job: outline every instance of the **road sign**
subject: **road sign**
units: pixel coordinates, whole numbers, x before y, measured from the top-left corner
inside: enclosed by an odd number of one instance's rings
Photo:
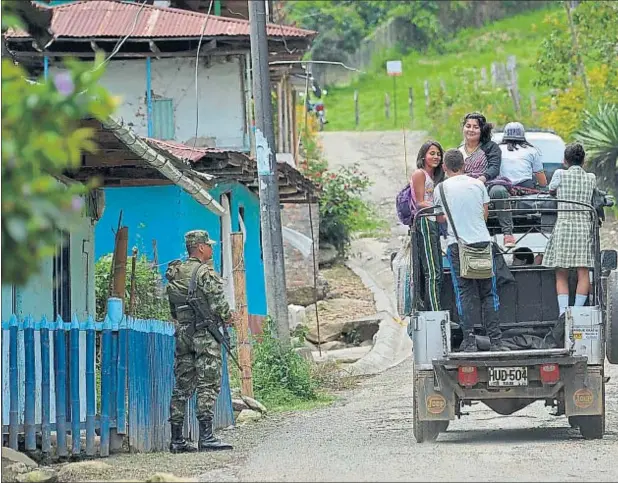
[[[390,76],[401,76],[402,74],[402,61],[400,60],[395,60],[393,61],[387,61],[386,65],[387,73]]]

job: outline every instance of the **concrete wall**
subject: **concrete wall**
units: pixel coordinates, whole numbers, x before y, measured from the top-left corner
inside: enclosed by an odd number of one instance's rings
[[[313,287],[314,283],[314,275],[312,254],[306,256],[289,241],[284,239],[284,251],[286,271],[286,282],[288,293],[300,288]],[[292,229],[304,235],[309,238],[312,238],[312,234],[309,213],[309,205],[305,204],[284,204],[282,211],[282,226]],[[317,204],[311,204],[311,215],[313,223],[313,238],[316,249],[316,257],[318,256],[319,242],[319,214]]]
[[[94,276],[94,225],[91,218],[84,216],[71,233],[70,240],[71,300],[71,314],[77,314],[80,320],[85,320],[88,314],[94,315],[95,305]],[[23,317],[30,315],[38,321],[43,315],[50,319],[55,319],[57,315],[53,311],[53,258],[48,258],[43,261],[40,272],[36,275],[23,287],[14,287],[10,285],[2,285],[2,320],[7,322],[13,312]]]
[[[199,109],[198,141],[197,146],[209,146],[239,150],[248,150],[250,145],[245,114],[245,93],[242,79],[245,75],[239,57],[229,57],[229,62],[222,57],[201,58],[198,70],[198,97],[196,101],[195,82],[195,58],[179,58],[151,59],[151,89],[153,98],[170,98],[173,102],[175,133],[174,140],[192,145],[196,130],[196,104]],[[137,59],[135,60],[112,60],[107,66],[101,82],[111,93],[121,97],[123,101],[114,115],[124,120],[138,135],[148,136],[148,125],[146,95],[147,89],[147,60]]]
[[[96,226],[96,259],[113,251],[114,237],[111,230],[117,227],[119,212],[123,209],[123,225],[129,227],[129,250],[136,245],[140,254],[146,254],[151,260],[153,257],[152,239],[157,240],[157,252],[160,272],[164,274],[168,262],[175,259],[185,257],[184,232],[194,229],[205,229],[216,242],[213,253],[215,270],[220,273],[222,262],[221,224],[218,217],[199,204],[177,186],[162,186],[138,188],[109,188],[105,189],[106,201],[106,208],[103,216]],[[247,286],[248,312],[253,315],[266,315],[266,306],[260,236],[259,201],[256,196],[239,183],[227,184],[223,183],[210,190],[210,194],[219,201],[224,193],[229,193],[231,219],[231,231],[245,230],[245,257]],[[228,274],[224,262],[224,282],[229,285]],[[241,207],[244,212],[242,227],[239,218]],[[225,292],[230,295],[229,289]]]

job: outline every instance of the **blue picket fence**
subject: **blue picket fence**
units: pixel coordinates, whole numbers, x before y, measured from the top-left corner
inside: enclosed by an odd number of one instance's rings
[[[44,318],[36,323],[31,316],[20,319],[13,315],[8,322],[2,322],[2,387],[3,393],[2,418],[3,435],[8,435],[8,445],[17,450],[22,434],[27,452],[39,448],[45,453],[52,452],[52,433],[56,434],[56,455],[68,457],[67,434],[71,435],[71,455],[95,455],[96,431],[100,434],[100,456],[107,456],[119,441],[125,440],[131,450],[143,452],[167,450],[170,437],[169,418],[169,403],[174,383],[173,369],[175,344],[173,323],[154,320],[141,320],[123,316],[121,300],[111,298],[108,304],[108,313],[103,323],[95,323],[91,317],[81,323],[76,316],[70,323],[61,319],[51,322]],[[214,427],[220,429],[234,424],[226,356],[224,352],[221,390],[215,409]],[[195,417],[195,396],[188,403],[185,434],[195,440],[198,436],[198,423]],[[100,368],[100,409],[97,410],[97,374]],[[100,336],[100,366],[97,367],[96,342]],[[82,435],[86,444],[82,448]]]

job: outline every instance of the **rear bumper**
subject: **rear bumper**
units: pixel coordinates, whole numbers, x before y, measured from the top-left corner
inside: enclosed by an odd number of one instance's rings
[[[566,356],[547,358],[522,358],[495,360],[433,360],[433,370],[417,372],[418,410],[419,420],[448,420],[455,419],[457,406],[463,401],[518,400],[531,402],[537,400],[563,400],[566,416],[602,415],[604,405],[603,384],[603,370],[601,366],[588,366],[586,357],[578,356]],[[528,366],[529,386],[490,388],[487,383],[487,367],[508,367]],[[474,366],[478,368],[479,381],[474,387],[464,387],[458,384],[457,368],[461,366]],[[560,370],[560,380],[554,384],[541,384],[538,366],[549,363],[559,364]]]

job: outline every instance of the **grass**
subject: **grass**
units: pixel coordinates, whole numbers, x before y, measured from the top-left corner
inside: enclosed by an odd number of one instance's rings
[[[390,233],[390,228],[388,222],[381,218],[374,207],[365,202],[359,202],[352,223],[350,230],[354,237],[360,238],[375,237],[380,237]]]
[[[509,54],[517,57],[519,87],[523,99],[527,100],[532,93],[539,94],[533,85],[537,52],[541,42],[551,32],[551,26],[544,23],[545,17],[556,9],[541,9],[498,21],[481,29],[467,29],[458,33],[455,38],[447,43],[444,54],[431,53],[425,54],[414,52],[404,55],[394,51],[386,52],[374,60],[374,65],[367,74],[362,74],[349,85],[330,87],[325,101],[328,112],[328,124],[324,127],[328,131],[360,131],[401,129],[403,125],[411,126],[416,129],[428,129],[431,122],[427,119],[424,98],[424,81],[428,80],[430,90],[438,89],[443,79],[447,92],[461,81],[452,74],[456,68],[476,68],[480,78],[480,68],[485,67],[490,80],[492,62],[505,62]],[[389,59],[401,59],[403,63],[403,75],[396,79],[397,111],[397,126],[394,121],[393,89],[394,80],[386,75],[385,62]],[[355,89],[359,94],[360,126],[355,127],[354,98]],[[410,122],[408,103],[408,90],[411,86],[413,91],[414,121]],[[386,92],[391,96],[391,118],[386,120],[384,105]]]

